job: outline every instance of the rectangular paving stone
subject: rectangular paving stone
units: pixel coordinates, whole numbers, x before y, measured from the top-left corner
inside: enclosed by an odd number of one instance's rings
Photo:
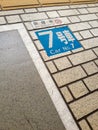
[[[98,21],[90,21],[89,24],[93,27],[98,27]]]
[[[71,51],[74,53],[79,52],[85,50],[83,48],[79,48]]]
[[[62,89],[61,87],[61,91],[66,101],[69,102],[73,100],[73,98],[69,91],[67,87],[63,87]]]
[[[70,9],[72,10],[61,10],[57,12],[61,15],[59,16],[67,16],[76,15],[80,13],[75,9]]]
[[[90,30],[94,36],[98,36],[98,28],[94,28],[96,29],[92,29]]]
[[[70,54],[71,54],[71,52],[61,53],[61,54],[50,57],[48,57],[45,51],[41,51],[40,53],[42,57],[44,60],[45,61],[51,60],[57,58]]]
[[[93,93],[88,95],[89,96],[86,96],[74,102],[69,105],[71,109],[77,120],[83,117],[88,114],[89,114],[97,109],[98,109],[98,91],[97,91]]]
[[[34,40],[38,40],[38,38],[36,34],[35,35],[35,31],[29,31],[30,34],[32,39]],[[26,22],[26,26],[28,30],[31,29],[33,29],[33,26],[30,24],[32,23]]]
[[[80,21],[86,21],[98,19],[98,17],[94,14],[87,14],[85,15],[81,15],[78,17],[82,20]]]
[[[94,49],[93,49],[97,56],[98,56],[98,47]]]
[[[82,65],[85,70],[88,74],[89,75],[93,74],[97,72],[98,72],[98,68],[95,64],[94,62],[90,62]]]
[[[85,49],[94,48],[92,47],[97,47],[98,45],[98,38],[93,38],[89,39],[81,41],[81,43]]]
[[[59,17],[58,13],[55,11],[51,11],[49,12],[50,11],[46,12],[49,18],[54,18]]]
[[[79,20],[78,16],[70,16],[72,17],[68,17],[72,23],[80,22],[80,18]]]
[[[84,8],[80,9],[82,8],[78,9],[78,10],[81,14],[85,14],[89,13],[87,9]]]
[[[76,65],[87,62],[88,61],[92,60],[96,58],[96,55],[90,50],[86,51],[80,52],[76,54],[74,54],[69,56],[69,58],[73,64],[74,65]]]
[[[92,8],[87,8],[87,10],[91,13],[97,13],[98,11],[98,7],[94,7]]]
[[[88,117],[87,119],[92,127],[93,129],[94,130],[98,130],[98,111]]]
[[[25,22],[24,24],[25,24],[25,26],[26,26],[27,30],[33,30],[33,26],[32,25],[31,22]],[[31,32],[30,32],[31,33]],[[36,35],[36,34],[35,34]],[[37,37],[37,36],[36,36]],[[36,38],[37,39],[37,38]]]
[[[62,22],[65,24],[71,23],[70,22],[67,17],[61,17]]]
[[[83,69],[79,66],[75,67],[74,67],[70,69],[68,69],[64,71],[54,74],[53,76],[55,80],[59,87],[60,87],[67,84],[80,79],[86,76],[86,75]]]
[[[25,21],[31,21],[36,20],[47,19],[48,18],[46,14],[44,12],[42,13],[37,13],[29,14],[25,14],[21,15],[21,16],[24,22]]]
[[[87,30],[85,31],[81,31],[80,33],[81,35],[84,39],[93,37],[93,35],[89,32],[91,31]]]
[[[70,85],[69,84],[69,88],[74,96],[76,98],[80,97],[88,93],[88,90],[82,81],[79,81],[74,83]]]
[[[46,62],[46,64],[48,68],[51,73],[57,72],[57,70],[55,66],[52,61],[48,61],[50,62]]]
[[[35,40],[37,41],[34,41],[35,45],[36,45],[38,50],[42,50],[43,48],[43,47],[39,40]]]
[[[98,74],[91,76],[85,79],[84,80],[84,81],[89,89],[90,90],[92,91],[98,89]]]
[[[75,37],[79,40],[82,40],[82,38],[80,34],[78,33],[80,32],[76,32],[75,34],[74,32]]]
[[[14,23],[21,22],[21,20],[19,16],[20,15],[15,15],[11,16],[6,16],[6,18],[9,24],[10,23]]]
[[[54,62],[59,70],[64,70],[62,69],[68,68],[72,66],[69,60],[65,57],[61,58],[59,58],[55,60],[54,61]]]
[[[0,24],[5,24],[6,22],[4,17],[0,17]]]
[[[78,23],[69,25],[70,29],[73,31],[78,31],[91,28],[91,26],[86,22],[82,23]]]
[[[82,130],[91,130],[89,126],[85,120],[83,120],[79,122],[79,124]]]
[[[15,14],[23,14],[24,13],[23,9],[18,9],[20,10],[12,10],[4,11],[0,11],[0,16],[10,15]]]

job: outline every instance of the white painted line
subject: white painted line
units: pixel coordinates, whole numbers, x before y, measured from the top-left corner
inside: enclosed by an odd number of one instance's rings
[[[41,77],[42,81],[43,81],[48,92],[52,100],[59,115],[66,129],[67,130],[79,130],[79,129],[76,124],[69,110],[57,88],[48,71],[38,53],[35,47],[26,30],[23,24],[21,23],[22,24],[6,25],[0,26],[0,32],[11,30],[13,30],[17,29],[19,33],[20,34],[23,41],[33,61]]]

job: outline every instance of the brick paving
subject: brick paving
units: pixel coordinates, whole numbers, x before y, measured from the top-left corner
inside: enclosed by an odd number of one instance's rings
[[[13,23],[22,23],[24,24],[27,31],[37,49],[53,80],[62,96],[62,97],[67,105],[74,119],[80,130],[98,130],[98,3],[94,4],[90,4],[74,5],[61,6],[47,7],[42,7],[28,9],[24,9],[5,11],[0,11],[0,25],[5,25]],[[82,47],[83,48],[72,51],[60,54],[55,56],[49,57],[47,55],[45,51],[34,33],[35,30],[31,24],[31,21],[36,20],[55,18],[56,17],[58,17],[63,19],[65,24],[69,26],[72,31],[75,35],[82,45]]]

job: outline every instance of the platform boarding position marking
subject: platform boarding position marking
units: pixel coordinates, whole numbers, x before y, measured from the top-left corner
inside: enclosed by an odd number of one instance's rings
[[[82,47],[78,40],[76,38],[71,31],[68,26],[66,26],[62,27],[55,28],[44,30],[40,30],[35,32],[40,42],[44,48],[48,56],[56,55],[57,54],[62,53],[76,49]]]

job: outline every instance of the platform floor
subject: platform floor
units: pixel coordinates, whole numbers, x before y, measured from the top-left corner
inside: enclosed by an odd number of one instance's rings
[[[30,8],[26,8],[14,10],[4,11],[0,10],[0,129],[3,130],[23,130],[65,130],[98,130],[98,3],[93,4],[69,5],[58,6]],[[39,25],[38,28],[34,28],[30,22],[54,19],[56,18],[61,18],[63,22],[59,25],[63,26],[67,25],[82,45],[82,48],[71,51],[50,57],[48,57],[44,49],[35,34],[35,31],[42,29],[46,29],[54,27],[60,27],[57,25],[53,25],[47,24],[44,26]],[[17,51],[14,49],[17,48]],[[14,41],[12,40],[14,37]]]

